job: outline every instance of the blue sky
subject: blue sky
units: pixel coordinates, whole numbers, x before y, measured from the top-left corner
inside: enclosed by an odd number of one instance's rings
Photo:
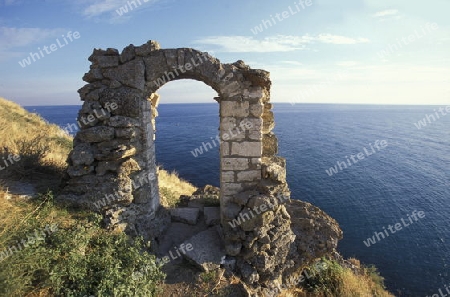
[[[214,1],[196,0],[135,0],[136,6],[126,0],[47,0],[43,1],[13,0],[0,0],[0,96],[25,105],[54,105],[81,104],[76,90],[85,84],[81,79],[91,63],[87,60],[94,48],[116,48],[120,51],[129,44],[140,45],[150,40],[157,40],[163,48],[190,47],[209,52],[225,63],[243,60],[252,67],[270,71],[273,84],[271,101],[276,102],[307,103],[415,104],[447,105],[450,100],[450,0],[413,1],[399,0],[348,0],[344,1],[326,0],[285,0],[279,1],[257,0],[218,0]],[[213,102],[214,91],[202,83],[189,80],[170,82],[159,90],[163,103]],[[40,59],[31,60],[30,52],[38,54],[39,50],[44,51]],[[61,43],[45,53],[43,47]],[[22,60],[28,58],[31,64],[27,65]]]

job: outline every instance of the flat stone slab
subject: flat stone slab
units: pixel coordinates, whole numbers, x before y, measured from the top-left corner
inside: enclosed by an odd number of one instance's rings
[[[191,208],[187,207],[189,208],[178,208],[170,209],[170,213],[173,221],[185,223],[192,225],[196,225],[197,222],[199,217],[200,211],[198,208]]]
[[[220,223],[220,207],[204,207],[204,211],[205,221],[206,225],[210,226],[217,225]]]
[[[193,208],[197,208],[201,210],[199,211],[203,211],[204,208],[204,204],[200,201],[196,199],[194,200],[189,201],[188,206],[188,207]]]
[[[212,271],[220,268],[221,261],[226,256],[224,246],[222,242],[216,227],[211,227],[206,230],[195,235],[189,239],[184,242],[185,245],[191,244],[193,248],[183,254],[185,258],[197,265],[201,269],[206,272]]]

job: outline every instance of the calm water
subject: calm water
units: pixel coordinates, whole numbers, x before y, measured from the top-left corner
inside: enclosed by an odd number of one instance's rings
[[[397,295],[408,296],[421,296],[436,294],[438,289],[450,284],[450,232],[449,228],[450,198],[450,153],[449,149],[450,131],[450,115],[442,116],[420,130],[414,124],[438,107],[329,105],[289,104],[275,104],[275,116],[277,125],[274,131],[279,139],[280,155],[287,159],[288,169],[288,180],[293,198],[311,202],[324,210],[339,222],[344,232],[344,239],[340,241],[338,249],[346,257],[355,257],[367,264],[375,264],[385,278],[389,289]],[[181,176],[199,187],[207,183],[219,186],[219,161],[218,148],[214,148],[195,158],[191,152],[218,134],[218,104],[177,105],[160,105],[157,123],[157,160],[164,168],[177,170]],[[49,121],[65,127],[69,123],[74,123],[79,106],[58,106],[54,107],[27,107],[28,110],[38,112]],[[407,220],[414,210],[425,212],[425,217],[367,247],[363,241],[391,225]],[[386,140],[389,145],[358,162],[348,161],[352,165],[345,168],[330,176],[325,172],[339,162],[346,162],[346,157],[363,152],[365,147],[371,154],[370,146],[377,140]]]

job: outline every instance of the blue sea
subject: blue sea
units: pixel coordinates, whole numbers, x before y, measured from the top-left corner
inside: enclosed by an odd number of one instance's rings
[[[287,159],[288,179],[293,198],[309,202],[321,208],[338,221],[344,233],[344,239],[339,242],[338,250],[346,257],[356,257],[366,264],[374,264],[385,278],[388,289],[398,296],[423,296],[436,294],[450,284],[450,128],[450,115],[436,114],[440,106],[394,106],[303,104],[275,104],[274,109],[276,124],[275,132],[279,140],[279,155]],[[218,135],[218,104],[161,104],[158,110],[156,142],[158,164],[169,170],[176,170],[180,176],[198,186],[209,184],[219,186],[219,147],[211,149],[196,157],[191,152]],[[43,107],[25,107],[40,114],[46,119],[63,127],[75,122],[79,106],[61,106]],[[419,129],[416,124],[427,116],[431,120]],[[337,173],[330,175],[326,172],[331,167],[337,168]],[[413,211],[422,212],[422,217],[413,216]],[[367,238],[371,238],[375,241],[367,247]],[[384,139],[388,145],[382,148],[379,144]],[[357,153],[363,153],[364,159],[357,159]]]

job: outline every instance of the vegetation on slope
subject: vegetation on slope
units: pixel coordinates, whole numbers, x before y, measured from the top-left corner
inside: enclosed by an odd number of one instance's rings
[[[192,266],[180,267],[195,277],[195,283],[183,282],[174,285],[163,284],[165,276],[155,262],[155,256],[148,252],[150,243],[143,242],[141,238],[131,238],[122,233],[113,232],[103,229],[100,215],[89,212],[62,208],[54,203],[53,198],[66,166],[65,161],[72,147],[72,139],[55,125],[50,125],[37,115],[29,113],[16,104],[0,98],[0,160],[5,160],[10,155],[20,155],[20,160],[0,171],[0,296],[164,296],[163,290],[181,293],[170,296],[229,296],[231,287],[239,282],[235,276],[224,277],[224,272],[199,273]],[[360,268],[358,274],[332,260],[326,270],[310,278],[297,289],[283,292],[284,296],[391,296],[383,288],[383,279],[372,269]],[[163,206],[170,207],[178,204],[180,195],[190,195],[196,190],[194,186],[178,178],[177,174],[159,170],[159,182]],[[41,194],[32,199],[22,199],[9,192],[9,185],[12,180],[33,183]]]

